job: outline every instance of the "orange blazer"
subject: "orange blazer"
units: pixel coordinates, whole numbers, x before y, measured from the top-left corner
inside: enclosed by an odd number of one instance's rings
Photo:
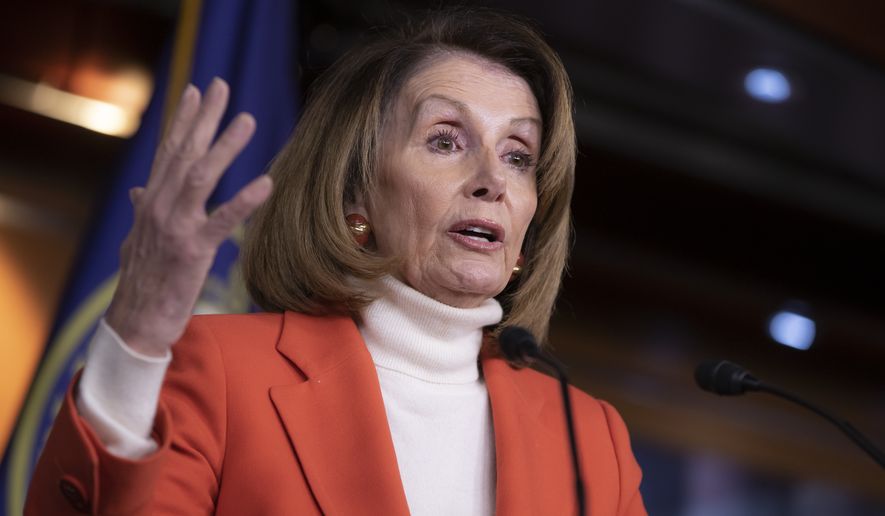
[[[181,341],[173,348],[174,359],[166,376],[153,432],[160,450],[141,460],[128,460],[112,456],[76,412],[71,386],[43,451],[28,491],[26,515],[99,514],[335,515],[409,515],[375,368],[354,322],[346,317],[318,317],[289,312],[284,314],[195,316]],[[496,513],[500,515],[568,515],[576,513],[569,448],[557,381],[530,369],[515,369],[499,358],[486,357],[481,364],[492,407],[496,460]],[[639,491],[641,473],[631,451],[627,431],[621,418],[611,406],[574,389],[572,393],[590,516],[646,515]]]

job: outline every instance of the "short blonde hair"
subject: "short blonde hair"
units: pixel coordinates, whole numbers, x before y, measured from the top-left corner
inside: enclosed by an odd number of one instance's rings
[[[433,12],[417,22],[408,23],[396,30],[375,34],[373,40],[350,51],[321,75],[313,85],[297,129],[269,168],[276,187],[273,194],[252,218],[242,251],[243,267],[247,287],[255,303],[269,312],[289,310],[314,314],[354,313],[371,300],[356,280],[372,280],[390,272],[392,260],[366,251],[357,245],[344,220],[344,205],[371,191],[379,165],[384,120],[405,82],[429,59],[447,51],[467,52],[501,65],[527,82],[538,102],[544,127],[537,169],[538,206],[523,243],[525,262],[522,272],[498,297],[505,311],[500,327],[517,324],[531,330],[542,343],[545,339],[566,263],[571,238],[570,203],[573,187],[576,150],[571,85],[560,59],[530,24],[514,16],[486,9],[461,8]]]

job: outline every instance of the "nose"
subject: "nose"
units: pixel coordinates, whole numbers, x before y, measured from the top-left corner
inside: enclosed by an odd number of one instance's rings
[[[467,192],[473,197],[492,202],[502,201],[506,193],[507,185],[505,165],[499,161],[498,157],[494,151],[490,151],[483,154],[482,158],[477,160],[475,167],[473,176],[467,186]]]

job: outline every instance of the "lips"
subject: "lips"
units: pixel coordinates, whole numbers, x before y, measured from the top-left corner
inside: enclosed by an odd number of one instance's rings
[[[493,250],[502,247],[505,235],[504,229],[498,224],[490,220],[478,219],[461,221],[449,228],[448,232],[451,237],[463,245],[469,248],[479,250]]]

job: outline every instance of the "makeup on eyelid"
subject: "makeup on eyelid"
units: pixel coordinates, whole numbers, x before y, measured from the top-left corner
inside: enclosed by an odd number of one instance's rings
[[[471,55],[448,57],[419,72],[406,82],[390,114],[390,125],[385,128],[383,156],[376,188],[364,211],[371,222],[378,253],[401,258],[393,275],[422,293],[454,306],[471,307],[501,292],[509,282],[527,230],[538,205],[534,155],[540,150],[541,119],[536,99],[525,81],[502,67]]]

